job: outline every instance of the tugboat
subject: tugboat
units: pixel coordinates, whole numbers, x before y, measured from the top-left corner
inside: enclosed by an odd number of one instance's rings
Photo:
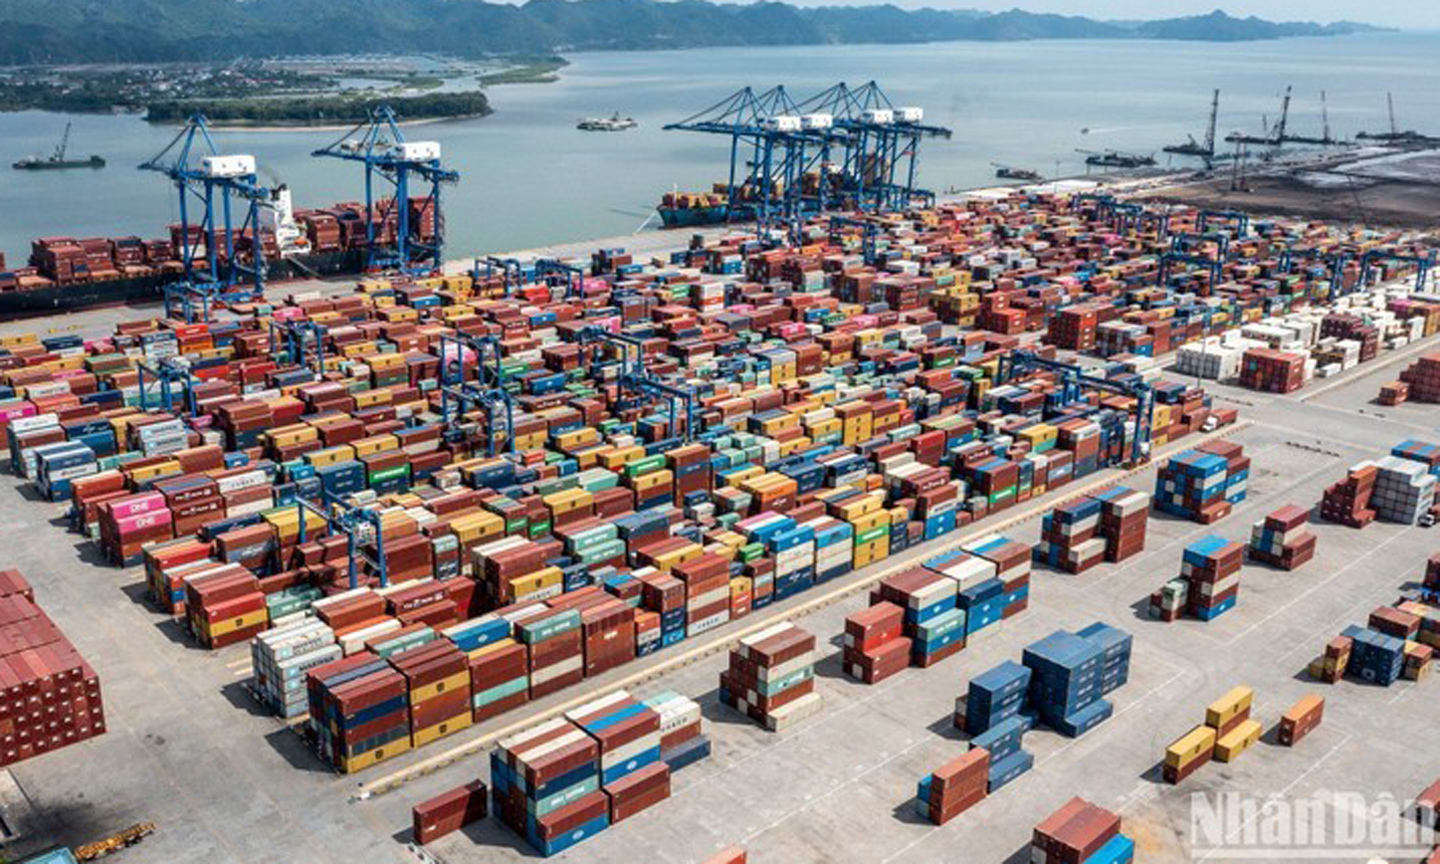
[[[67,123],[62,139],[53,154],[48,157],[35,156],[15,162],[12,167],[17,170],[53,170],[75,168],[89,168],[96,169],[105,168],[106,162],[101,156],[94,155],[82,160],[65,158],[72,124]]]
[[[609,118],[587,118],[578,122],[576,128],[583,131],[594,131],[609,132],[622,131],[634,128],[638,125],[637,121],[629,117],[621,117],[617,112]]]

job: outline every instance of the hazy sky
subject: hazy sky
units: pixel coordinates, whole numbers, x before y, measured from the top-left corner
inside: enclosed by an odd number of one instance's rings
[[[1269,0],[1118,0],[963,0],[888,0],[896,5],[907,7],[928,6],[939,8],[977,8],[998,11],[1017,7],[1030,11],[1082,15],[1097,18],[1125,18],[1148,19],[1207,13],[1217,8],[1238,16],[1254,15],[1271,20],[1301,20],[1327,22],[1337,20],[1352,20],[1391,26],[1440,29],[1440,0]],[[796,0],[805,5],[868,5],[882,0]]]

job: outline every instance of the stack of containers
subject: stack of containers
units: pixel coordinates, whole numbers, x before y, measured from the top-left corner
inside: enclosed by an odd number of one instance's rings
[[[975,747],[925,777],[919,782],[915,806],[919,815],[936,825],[943,825],[987,797],[990,766],[990,753],[982,747]]]
[[[720,674],[720,701],[773,731],[780,731],[820,711],[822,698],[815,690],[813,670],[816,640],[814,636],[790,623],[780,623],[744,638],[730,653],[729,668]]]
[[[98,676],[34,600],[34,591],[17,571],[0,571],[0,719],[0,767],[4,767],[105,733],[105,720]]]
[[[1177,785],[1212,759],[1222,762],[1232,761],[1259,740],[1262,726],[1259,720],[1250,718],[1254,692],[1248,687],[1241,686],[1235,688],[1207,707],[1205,722],[1177,740],[1167,748],[1162,771],[1165,781]]]
[[[1280,393],[1288,393],[1300,389],[1304,384],[1306,377],[1307,358],[1304,354],[1277,351],[1266,348],[1253,348],[1245,352],[1241,362],[1240,385],[1253,390]]]
[[[1432,403],[1440,402],[1440,352],[1425,354],[1417,361],[1401,373],[1400,380],[1409,385],[1410,398],[1417,402]]]
[[[982,734],[1000,723],[1020,714],[1025,707],[1032,673],[1030,668],[1008,660],[971,680],[966,695],[957,699],[953,720],[956,727],[973,736]]]
[[[1244,561],[1245,547],[1214,535],[1209,535],[1187,546],[1182,557],[1181,575],[1151,596],[1149,609],[1151,616],[1164,621],[1175,621],[1183,612],[1205,621],[1213,620],[1233,608],[1238,598],[1239,573]]]
[[[1034,559],[1054,568],[1078,575],[1105,560],[1106,541],[1096,536],[1099,529],[1102,506],[1100,501],[1090,497],[1082,498],[1058,505],[1042,518],[1041,542],[1035,546]]]
[[[1156,509],[1204,524],[1211,524],[1229,514],[1233,505],[1226,499],[1227,465],[1225,458],[1196,450],[1187,450],[1170,459],[1158,472],[1156,490],[1152,500]]]
[[[1405,639],[1370,629],[1352,625],[1342,632],[1342,636],[1349,640],[1350,650],[1344,672],[1362,680],[1386,687],[1402,677],[1405,659]]]
[[[986,604],[992,603],[999,611],[999,619],[1007,619],[1026,610],[1028,606],[1032,565],[1030,548],[1025,545],[997,534],[991,534],[965,544],[961,549],[966,553],[995,565],[995,580],[999,583],[994,600],[981,601]],[[962,606],[968,609],[975,608],[962,599]],[[962,588],[962,598],[966,594]]]
[[[815,552],[814,571],[814,580],[817,584],[831,579],[850,571],[852,564],[854,528],[851,524],[828,516],[822,516],[806,523],[814,533]]]
[[[906,668],[910,662],[912,640],[902,634],[905,624],[905,610],[893,603],[883,601],[845,618],[842,653],[843,668],[847,675],[868,684],[877,683]]]
[[[600,747],[596,740],[568,719],[556,718],[498,743],[491,753],[492,806],[502,823],[524,838],[543,856],[558,854],[610,826],[610,802],[600,787]]]
[[[529,701],[530,670],[528,647],[511,637],[511,622],[496,614],[457,625],[443,632],[444,636],[466,653],[471,682],[473,721],[477,723],[495,716]]]
[[[269,623],[266,596],[260,589],[259,581],[251,571],[239,566],[229,566],[185,581],[187,621],[192,634],[203,646],[217,648],[244,641],[266,629]]]
[[[1098,534],[1104,541],[1105,560],[1112,563],[1122,562],[1144,550],[1151,496],[1144,492],[1117,485],[1095,493],[1092,497],[1101,503],[1101,511]]]
[[[1337,636],[1328,642],[1321,656],[1314,659],[1308,666],[1308,671],[1311,677],[1324,683],[1334,684],[1341,680],[1347,671],[1354,640],[1344,636]]]
[[[1253,691],[1248,687],[1241,686],[1235,688],[1207,707],[1205,724],[1216,732],[1214,760],[1224,763],[1232,761],[1259,740],[1263,727],[1260,721],[1251,717],[1251,709],[1253,702]]]
[[[1370,504],[1379,470],[1374,463],[1367,460],[1349,469],[1346,479],[1328,487],[1324,490],[1321,506],[1321,515],[1325,520],[1362,529],[1376,518],[1376,513]]]
[[[342,658],[342,649],[335,641],[334,631],[318,619],[307,618],[259,634],[251,643],[252,665],[254,677],[253,686],[262,703],[287,720],[299,717],[310,709],[306,681],[308,670]]]
[[[1423,463],[1393,456],[1386,456],[1376,462],[1377,475],[1373,493],[1369,503],[1376,513],[1377,517],[1383,520],[1413,525],[1435,505],[1437,478]]]
[[[1032,837],[1030,860],[1033,864],[1128,864],[1134,860],[1135,841],[1121,832],[1121,821],[1119,815],[1075,796],[1034,828]]]
[[[685,634],[693,637],[722,625],[730,620],[730,562],[719,553],[704,552],[689,560],[670,567],[670,574],[685,584]]]
[[[883,580],[874,593],[879,601],[893,605],[903,610],[903,633],[910,640],[909,661],[924,669],[960,652],[965,646],[967,613],[957,608],[956,581],[925,567],[914,567]]]
[[[670,797],[670,766],[661,759],[661,715],[646,704],[635,699],[624,691],[617,691],[566,713],[566,718],[594,739],[599,749],[600,788],[608,800],[609,821],[612,825]]]
[[[515,624],[516,638],[529,649],[530,698],[538,699],[578,682],[584,678],[584,645],[581,614],[578,610],[543,610]]]
[[[1428,558],[1425,574],[1423,580],[1424,587],[1432,591],[1440,591],[1440,553],[1436,553]]]
[[[362,652],[310,669],[307,676],[310,717],[309,722],[317,752],[324,761],[345,773],[352,773],[411,750],[411,725],[406,679],[384,659],[369,652]]]
[[[660,760],[670,767],[672,773],[709,756],[711,751],[710,739],[703,733],[701,709],[698,703],[672,691],[664,691],[644,700],[644,704],[660,716]]]
[[[1019,714],[1000,721],[982,734],[972,737],[969,742],[969,750],[983,750],[989,754],[989,762],[986,788],[989,795],[994,793],[1032,768],[1034,763],[1033,754],[1023,749],[1023,736],[1034,727],[1030,716]]]
[[[1094,728],[1113,714],[1113,704],[1102,698],[1101,681],[1105,663],[1103,647],[1096,641],[1075,634],[1059,631],[1025,648],[1021,662],[1032,671],[1028,689],[1028,704],[1041,721],[1067,737],[1079,737]]]
[[[466,654],[448,640],[438,640],[400,652],[390,657],[389,662],[405,677],[413,747],[419,747],[445,736],[469,727],[473,721],[471,674]]]
[[[1316,536],[1305,528],[1309,519],[1309,512],[1295,505],[1286,505],[1253,525],[1248,551],[1251,558],[1260,562],[1289,571],[1300,567],[1313,557],[1316,547]]]

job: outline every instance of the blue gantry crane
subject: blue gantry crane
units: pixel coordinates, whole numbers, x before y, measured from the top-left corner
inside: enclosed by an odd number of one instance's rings
[[[615,381],[621,395],[619,407],[628,407],[663,399],[667,407],[669,428],[673,437],[677,431],[680,411],[684,412],[685,424],[678,436],[689,443],[695,436],[699,398],[693,388],[666,382],[646,368],[644,361],[644,345],[641,339],[629,334],[614,332],[598,325],[588,325],[575,332],[574,342],[583,347],[604,344],[611,345],[619,356]],[[592,362],[592,377],[598,380],[603,377],[599,367],[607,364],[595,357]]]
[[[830,217],[829,224],[830,242],[834,245],[840,246],[848,229],[858,229],[861,234],[862,256],[864,263],[868,266],[874,266],[878,260],[877,242],[880,229],[879,225],[868,220],[836,215]]]
[[[441,145],[436,141],[407,141],[392,109],[385,105],[372,110],[370,118],[357,125],[335,142],[312,153],[315,157],[329,157],[362,163],[365,170],[366,269],[370,271],[391,270],[417,275],[435,272],[443,265],[443,221],[440,192],[443,184],[459,182],[460,174],[441,165]],[[429,191],[420,200],[420,221],[411,222],[412,178]],[[377,228],[383,228],[392,213],[397,221],[393,246],[377,236]],[[391,195],[377,197],[377,183],[389,189]],[[423,220],[429,219],[428,237],[423,228]]]
[[[1280,264],[1280,271],[1287,274],[1294,272],[1297,262],[1308,261],[1323,265],[1327,268],[1329,279],[1327,286],[1326,301],[1328,302],[1343,294],[1343,279],[1344,267],[1351,257],[1345,252],[1328,253],[1314,248],[1300,249],[1287,249],[1281,253]]]
[[[1249,230],[1250,218],[1246,212],[1231,210],[1207,210],[1200,210],[1198,218],[1197,229],[1200,234],[1208,234],[1214,223],[1220,223],[1221,228],[1231,228],[1234,232],[1234,238],[1238,240],[1244,238]]]
[[[1143,464],[1150,457],[1155,399],[1152,388],[1142,381],[1117,381],[1093,375],[1077,364],[1042,358],[1026,348],[1001,354],[997,378],[998,383],[1007,383],[1030,372],[1041,370],[1053,372],[1060,376],[1062,404],[1071,405],[1082,401],[1082,386],[1136,399],[1136,427],[1130,443],[1129,465]]]
[[[174,412],[178,398],[182,401],[188,416],[197,416],[199,412],[194,388],[197,382],[188,364],[180,358],[166,357],[153,362],[143,360],[137,363],[137,387],[141,410],[148,412],[153,408],[151,399],[158,384],[159,406],[167,412]]]
[[[191,322],[209,319],[214,306],[226,302],[242,302],[262,297],[266,270],[258,209],[273,196],[270,190],[257,182],[255,158],[250,155],[222,155],[216,146],[204,115],[195,113],[161,152],[137,167],[165,175],[176,187],[179,201],[181,279],[164,287],[166,315]],[[237,226],[234,203],[238,201],[245,211]],[[248,236],[247,249],[238,249],[236,239]],[[192,215],[197,205],[201,215],[197,222]]]
[[[1374,264],[1384,261],[1392,261],[1413,264],[1416,268],[1415,289],[1416,293],[1424,293],[1427,285],[1429,273],[1436,263],[1436,250],[1431,249],[1422,254],[1403,254],[1376,249],[1365,252],[1361,258],[1361,273],[1359,283],[1362,287],[1368,285]]]
[[[728,169],[726,215],[728,221],[755,219],[763,231],[798,219],[805,206],[800,191],[806,171],[825,158],[833,134],[823,118],[805,118],[782,84],[757,94],[748,86],[694,115],[662,127],[666,130],[678,130],[723,135],[730,139],[730,160]],[[749,200],[741,201],[742,193],[747,193]]]
[[[951,129],[923,123],[924,111],[916,107],[896,107],[874,81],[853,90],[842,82],[798,104],[781,85],[757,94],[749,86],[687,119],[666,125],[664,129],[723,134],[731,140],[726,219],[731,221],[754,218],[762,228],[785,226],[795,240],[805,215],[840,207],[864,210],[899,210],[918,200],[933,202],[935,194],[916,186],[920,141],[928,137],[951,137]],[[740,192],[750,192],[749,200],[740,200]]]
[[[283,354],[286,363],[309,368],[319,376],[325,372],[325,357],[324,340],[326,333],[325,328],[312,320],[276,320],[271,318],[269,330],[272,353]]]
[[[841,191],[858,210],[900,211],[917,200],[927,204],[934,203],[934,192],[916,186],[920,145],[924,138],[952,138],[953,130],[925,122],[923,108],[913,106],[896,106],[873,79],[856,89],[840,82],[799,105],[800,114],[829,115],[834,130],[843,133],[844,154],[839,173]],[[829,174],[821,173],[821,186],[829,180]]]
[[[474,405],[480,407],[486,415],[486,454],[493,457],[497,451],[497,438],[503,441],[504,452],[514,452],[514,400],[504,385],[501,367],[501,350],[499,338],[490,335],[454,334],[441,334],[439,382],[441,393],[441,416],[450,432],[458,431],[464,416]],[[474,356],[473,364],[467,361],[467,351]]]

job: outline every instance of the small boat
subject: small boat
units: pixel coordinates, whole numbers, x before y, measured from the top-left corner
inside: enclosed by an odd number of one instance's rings
[[[62,139],[53,154],[48,157],[36,156],[19,160],[11,166],[17,170],[53,170],[75,168],[90,168],[94,169],[105,168],[106,162],[101,156],[93,155],[86,159],[66,159],[66,152],[72,124],[67,123]]]
[[[621,117],[617,112],[609,118],[587,118],[578,122],[576,128],[583,131],[601,131],[605,132],[622,131],[634,128],[638,125],[637,121],[629,117]]]

